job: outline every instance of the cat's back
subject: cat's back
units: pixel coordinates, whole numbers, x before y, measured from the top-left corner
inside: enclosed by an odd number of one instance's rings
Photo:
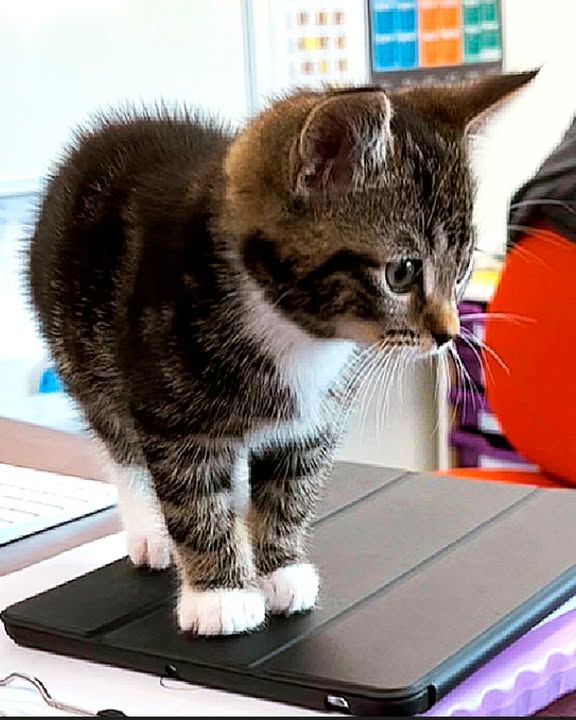
[[[161,176],[169,172],[178,174],[183,170],[190,173],[201,173],[204,165],[223,150],[231,138],[224,128],[209,118],[193,113],[173,113],[159,111],[148,113],[127,112],[98,117],[92,126],[78,131],[75,140],[57,171],[55,181],[62,176],[69,186],[78,183],[77,189],[84,192],[88,189],[82,182],[98,182],[98,191],[114,185],[119,189],[137,184],[142,173],[155,172]]]
[[[46,335],[51,332],[50,321],[78,303],[89,300],[94,308],[106,306],[112,297],[120,263],[130,260],[130,237],[139,221],[135,214],[153,210],[159,223],[164,219],[174,224],[184,214],[193,188],[202,184],[212,165],[222,157],[230,140],[229,133],[215,122],[192,113],[159,111],[152,113],[117,113],[101,117],[89,128],[80,131],[50,180],[40,211],[30,249],[29,282],[33,304],[38,312]]]

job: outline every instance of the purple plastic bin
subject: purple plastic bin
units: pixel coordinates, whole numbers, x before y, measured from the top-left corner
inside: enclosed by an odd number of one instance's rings
[[[472,315],[476,316],[486,314],[486,308],[483,304],[465,301],[459,304],[458,309],[462,327],[472,332],[479,340],[483,340],[484,336],[484,331],[485,321],[483,317],[475,317],[467,318],[466,315]]]
[[[450,392],[450,401],[451,405],[454,409],[453,413],[455,421],[455,429],[466,429],[491,435],[502,435],[502,430],[496,417],[489,407],[485,395],[481,392],[471,392],[467,389],[465,395],[462,388],[452,388]]]
[[[538,470],[535,466],[531,464],[514,450],[507,447],[503,447],[501,442],[497,443],[485,436],[471,432],[459,431],[452,431],[450,435],[450,445],[458,454],[458,467],[471,467],[528,470]]]
[[[572,609],[549,619],[530,631],[470,676],[435,705],[424,717],[510,717],[531,716],[561,696],[576,689],[576,612]]]
[[[483,366],[481,361],[480,348],[473,349],[465,342],[461,338],[457,338],[455,342],[456,350],[471,380],[477,388],[482,388],[485,386]],[[461,372],[458,368],[454,368],[459,379],[459,383],[462,384],[466,381],[461,377]]]

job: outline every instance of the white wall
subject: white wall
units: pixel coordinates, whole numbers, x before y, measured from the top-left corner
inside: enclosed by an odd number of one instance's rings
[[[21,282],[22,236],[29,230],[20,223],[29,216],[24,197],[7,199],[6,193],[25,192],[34,187],[60,153],[73,128],[96,111],[129,101],[150,103],[160,99],[200,106],[235,122],[244,117],[247,111],[244,66],[244,47],[241,20],[242,0],[0,0],[0,414],[15,415],[14,408],[29,413],[24,394],[44,352],[23,293]]]
[[[405,368],[392,382],[387,382],[384,376],[376,374],[373,380],[360,392],[344,443],[338,457],[343,460],[416,470],[430,470],[437,467],[437,410],[435,394],[435,377],[433,366],[423,363]]]
[[[31,214],[22,211],[24,199],[12,200],[1,197],[7,192],[26,191],[45,175],[69,138],[72,130],[96,111],[127,102],[153,102],[160,99],[198,105],[235,122],[244,117],[247,111],[240,0],[32,0],[0,1],[0,108],[0,359],[28,357],[33,361],[43,352],[21,290],[21,238],[28,228],[22,227],[21,220]]]
[[[503,8],[505,35],[505,64],[507,70],[520,70],[539,65],[555,57],[566,48],[574,44],[574,31],[576,27],[576,2],[572,0],[503,0]]]
[[[1,0],[0,5],[0,65],[2,69],[0,127],[0,186],[21,178],[36,178],[43,174],[69,136],[70,130],[96,110],[127,101],[153,101],[161,98],[200,105],[236,120],[246,114],[246,100],[240,0]]]

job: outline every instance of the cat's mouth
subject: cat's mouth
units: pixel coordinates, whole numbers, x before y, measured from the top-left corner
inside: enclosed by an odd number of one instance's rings
[[[345,319],[337,322],[335,326],[335,334],[339,339],[350,340],[364,347],[379,347],[383,350],[408,349],[412,350],[415,355],[428,356],[437,354],[445,344],[445,339],[437,337],[428,332],[418,332],[409,328],[383,329],[378,323],[355,319]]]

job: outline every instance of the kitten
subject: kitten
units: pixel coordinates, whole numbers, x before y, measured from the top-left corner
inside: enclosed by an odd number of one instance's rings
[[[429,353],[459,332],[455,301],[470,273],[473,242],[471,222],[473,187],[467,160],[467,131],[479,117],[534,76],[527,73],[486,79],[470,87],[385,93],[379,87],[299,92],[275,103],[234,137],[215,124],[187,114],[116,115],[81,133],[50,181],[30,249],[29,283],[42,330],[68,391],[77,400],[90,427],[106,449],[117,487],[133,563],[163,569],[174,559],[180,576],[179,628],[205,635],[239,633],[261,626],[266,612],[290,614],[314,607],[320,580],[306,556],[306,538],[322,483],[332,464],[343,400],[337,386],[361,347],[378,344],[386,351],[409,346],[414,353]]]

